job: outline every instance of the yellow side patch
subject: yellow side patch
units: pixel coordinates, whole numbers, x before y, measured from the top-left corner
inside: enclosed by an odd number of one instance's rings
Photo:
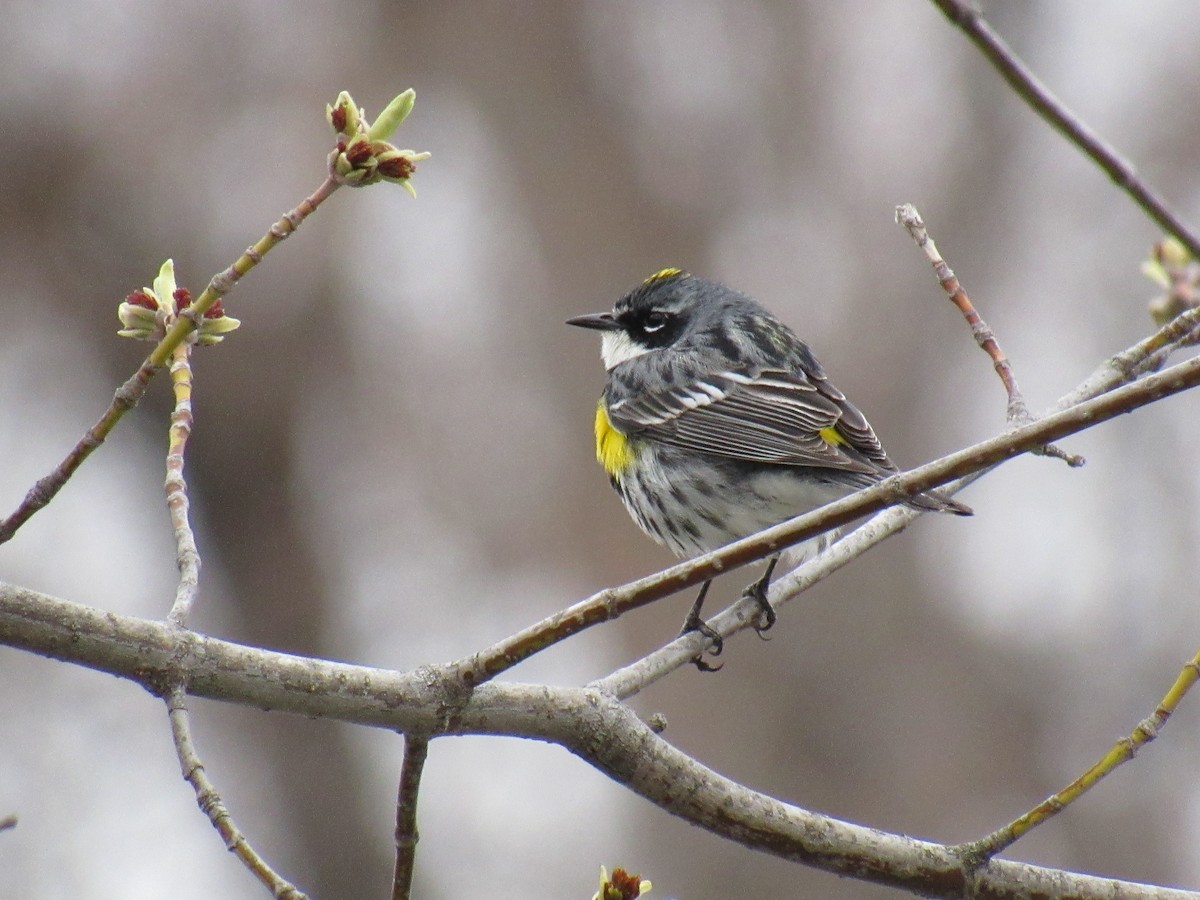
[[[819,431],[820,436],[828,443],[833,445],[846,444],[847,440],[837,431],[835,427],[826,427]]]
[[[658,281],[686,274],[680,268],[665,268],[658,271],[646,278],[643,284],[649,284]]]
[[[596,442],[596,458],[611,477],[617,476],[633,462],[633,450],[629,439],[612,425],[602,398],[597,405],[594,426]]]

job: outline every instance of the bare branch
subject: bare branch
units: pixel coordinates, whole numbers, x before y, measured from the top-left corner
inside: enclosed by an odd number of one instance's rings
[[[1009,359],[1000,346],[994,333],[975,308],[955,274],[938,250],[915,206],[910,203],[896,207],[896,221],[905,227],[917,245],[925,254],[932,266],[940,284],[950,300],[960,311],[970,328],[977,343],[989,356],[1008,396],[1006,419],[1009,425],[1025,424],[1032,419],[1017,382],[1015,373]],[[1073,467],[1082,466],[1085,461],[1081,456],[1067,453],[1051,444],[1033,451],[1037,455],[1052,456],[1063,460]]]
[[[1183,698],[1200,677],[1200,652],[1182,667],[1183,668],[1153,714],[1140,722],[1128,736],[1120,739],[1091,767],[1066,787],[1002,828],[980,840],[961,845],[957,849],[964,859],[978,861],[990,858],[1010,846],[1031,830],[1060,812],[1124,763],[1132,759],[1141,748],[1156,738]]]
[[[393,881],[392,900],[409,900],[414,872],[416,848],[419,838],[416,821],[417,804],[422,774],[428,751],[429,739],[426,735],[410,733],[405,735],[404,757],[398,789],[395,837],[396,855]]]
[[[193,787],[199,807],[225,841],[226,847],[280,900],[306,900],[306,895],[276,873],[251,846],[232,818],[221,797],[209,779],[195,749],[191,736],[188,712],[185,703],[185,694],[181,686],[172,689],[166,698],[173,740],[183,776]]]
[[[189,614],[198,592],[201,559],[190,522],[187,489],[184,471],[186,448],[193,424],[191,397],[192,393],[192,372],[190,364],[190,345],[183,343],[174,350],[171,366],[171,373],[176,402],[172,412],[166,461],[166,474],[164,484],[167,505],[176,541],[177,563],[180,575],[176,596],[167,620],[178,627],[187,627]]]
[[[768,597],[773,609],[778,610],[814,585],[854,560],[876,544],[907,527],[921,512],[910,508],[897,506],[883,511],[840,539],[827,549],[784,575],[773,578]],[[694,659],[696,640],[691,634],[678,637],[664,646],[588,685],[623,700],[631,697],[676,669],[688,664]],[[755,625],[761,611],[756,601],[742,598],[725,610],[707,620],[707,624],[724,638]],[[951,489],[957,491],[958,482]]]
[[[1007,421],[1011,424],[1023,424],[1031,419],[1011,365],[991,329],[977,312],[950,266],[941,255],[928,232],[924,221],[914,205],[907,203],[896,207],[895,216],[897,223],[902,224],[929,261],[940,284],[950,300],[960,311],[970,328],[977,343],[991,358],[1008,396]]]
[[[1120,896],[1129,900],[1200,900],[1200,893],[1136,884],[995,859],[973,869],[952,848],[848,823],[799,808],[746,788],[710,770],[661,739],[625,705],[595,690],[502,682],[482,685],[470,693],[457,693],[446,668],[402,673],[284,654],[221,641],[151,621],[122,616],[0,584],[0,641],[124,677],[157,692],[159,684],[184,679],[192,694],[256,707],[420,733],[514,735],[557,743],[659,807],[712,832],[763,852],[821,869],[936,897]]]
[[[1200,240],[1138,176],[1134,167],[1096,133],[1067,109],[1035,75],[992,28],[969,0],[931,0],[934,4],[969,38],[1021,98],[1049,124],[1094,161],[1159,226],[1182,242],[1195,258],[1200,258]]]

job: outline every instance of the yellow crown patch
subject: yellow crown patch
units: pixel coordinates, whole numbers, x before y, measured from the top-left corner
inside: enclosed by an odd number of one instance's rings
[[[646,278],[643,284],[648,285],[663,280],[686,275],[684,271],[678,268],[668,267],[658,271]]]

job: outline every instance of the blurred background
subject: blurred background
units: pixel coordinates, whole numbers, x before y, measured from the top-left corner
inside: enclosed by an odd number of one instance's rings
[[[1148,333],[1151,286],[1137,270],[1159,233],[1091,164],[1040,123],[928,1],[754,2],[140,3],[6,2],[0,46],[0,508],[7,513],[97,417],[150,347],[117,338],[116,304],[172,257],[181,282],[196,291],[321,181],[331,139],[322,110],[344,88],[371,114],[409,85],[419,98],[398,142],[435,155],[418,169],[416,202],[394,186],[340,192],[225,300],[243,329],[195,358],[195,425],[187,471],[204,568],[198,630],[273,648],[401,669],[461,657],[598,590],[651,572],[672,560],[633,526],[592,458],[591,411],[604,380],[595,336],[564,327],[565,317],[602,310],[649,273],[670,264],[754,293],[811,342],[837,384],[866,411],[895,460],[913,466],[1003,429],[1004,392],[892,211],[912,201],[1013,361],[1032,410],[1044,409],[1109,355]],[[1183,395],[1064,443],[1090,461],[1081,471],[1033,457],[1010,463],[964,493],[975,518],[927,517],[788,607],[768,642],[733,640],[718,676],[681,671],[635,700],[640,712],[666,714],[669,740],[723,774],[799,805],[872,826],[953,843],[989,832],[1070,781],[1152,709],[1200,640],[1197,447],[1200,396]],[[177,772],[162,704],[125,682],[0,647],[0,814],[19,813],[20,826],[0,835],[0,897],[192,898],[265,896],[221,845]],[[559,748],[518,740],[459,738],[433,744],[422,794],[416,897],[591,897],[600,863],[644,873],[662,898],[766,897],[883,898],[896,894],[752,853],[662,813]],[[390,885],[398,735],[194,701],[198,749],[236,818],[269,860],[316,898],[386,897]],[[1052,4],[984,4],[994,24],[1069,106],[1124,152],[1188,221],[1200,222],[1199,11],[1192,3],[1062,0]],[[165,377],[59,497],[0,552],[0,579],[125,614],[163,618],[173,597],[174,553],[161,488],[170,390]],[[1011,849],[1010,857],[1129,879],[1200,885],[1199,698],[1190,697],[1155,745],[1069,811]],[[510,672],[511,679],[580,685],[672,637],[691,596],[672,599],[590,632]],[[714,597],[731,598],[750,575],[719,581]]]

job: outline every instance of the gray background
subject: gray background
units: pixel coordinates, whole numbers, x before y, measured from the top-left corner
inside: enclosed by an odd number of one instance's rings
[[[0,48],[0,507],[9,510],[91,424],[149,347],[115,338],[117,302],[174,256],[181,282],[196,290],[320,182],[329,141],[322,108],[344,87],[372,113],[409,85],[419,100],[398,139],[435,156],[418,169],[416,202],[394,187],[339,193],[227,299],[243,330],[196,358],[196,426],[187,471],[205,569],[197,628],[226,638],[394,668],[448,660],[488,644],[600,588],[646,574],[671,560],[633,527],[592,458],[592,406],[604,380],[594,336],[563,327],[566,316],[601,310],[650,272],[674,264],[756,294],[811,342],[838,385],[865,410],[896,460],[913,465],[1001,430],[1005,403],[999,383],[891,210],[912,201],[1012,358],[1032,408],[1040,410],[1149,328],[1140,262],[1159,233],[1099,172],[1038,121],[928,2],[248,3],[6,2]],[[1066,442],[1089,466],[1018,459],[966,492],[976,518],[927,517],[791,606],[768,642],[734,640],[717,677],[683,671],[637,698],[638,709],[668,716],[668,739],[722,773],[790,801],[860,823],[950,842],[979,837],[1064,785],[1151,710],[1197,644],[1197,398],[1185,395]],[[134,686],[13,651],[0,649],[0,814],[19,812],[20,827],[0,835],[0,897],[263,897],[204,821],[176,769],[162,706]],[[743,850],[663,814],[555,747],[512,740],[448,739],[433,744],[421,806],[418,897],[590,897],[601,862],[643,872],[661,897],[895,896]],[[198,747],[235,815],[270,861],[320,898],[381,897],[388,891],[399,737],[196,701]],[[994,23],[1064,100],[1125,152],[1187,219],[1200,221],[1196,106],[1200,12],[1189,2],[989,4]],[[0,552],[0,578],[126,614],[164,617],[171,600],[175,559],[160,493],[169,393],[166,378],[57,499]],[[1197,701],[1191,697],[1159,742],[1067,813],[1014,848],[1010,856],[1133,879],[1198,885]],[[579,684],[652,649],[674,633],[688,601],[677,597],[592,632],[511,672],[512,678]],[[742,572],[717,586],[729,598],[748,577]]]

